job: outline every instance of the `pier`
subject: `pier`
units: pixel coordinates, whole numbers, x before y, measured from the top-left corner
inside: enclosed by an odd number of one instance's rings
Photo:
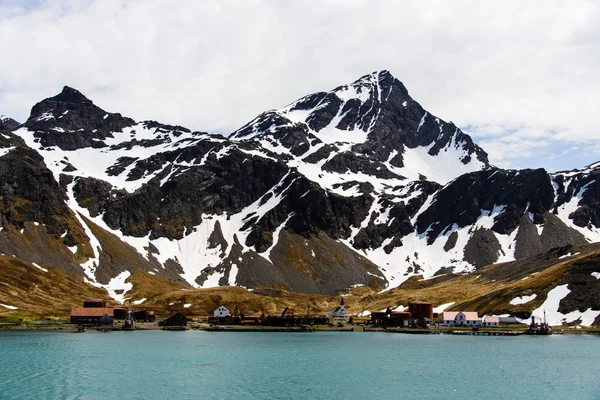
[[[471,331],[453,330],[455,331],[446,332],[444,333],[455,335],[461,335],[482,336],[516,336],[525,334],[523,331]]]

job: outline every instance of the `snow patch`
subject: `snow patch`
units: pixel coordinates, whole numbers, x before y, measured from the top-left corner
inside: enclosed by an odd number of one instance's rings
[[[38,269],[44,272],[48,272],[48,270],[42,267],[36,263],[32,262],[31,264]]]
[[[511,305],[516,305],[525,304],[535,299],[538,296],[535,294],[534,294],[527,296],[517,297],[513,298],[510,302]]]
[[[451,303],[446,303],[433,308],[433,312],[436,313],[441,313],[445,311],[448,308],[455,304],[455,302],[449,302]]]
[[[561,325],[564,323],[571,323],[579,319],[582,326],[591,326],[594,321],[600,314],[600,310],[593,310],[590,308],[583,312],[578,311],[574,311],[567,314],[563,314],[558,311],[559,307],[560,301],[566,297],[570,292],[568,288],[568,284],[564,284],[556,287],[549,291],[546,299],[540,307],[532,312],[532,316],[538,321],[542,320],[545,310],[547,322],[551,325]],[[529,319],[520,321],[528,324],[531,322],[531,318]]]
[[[111,298],[123,304],[125,300],[125,294],[133,288],[133,284],[125,281],[130,277],[131,273],[130,271],[123,271],[118,275],[110,280],[107,285],[100,285],[105,288],[109,294]],[[117,294],[117,291],[122,292]]]

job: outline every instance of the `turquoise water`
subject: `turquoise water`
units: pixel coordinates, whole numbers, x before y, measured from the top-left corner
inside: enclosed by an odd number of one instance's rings
[[[439,335],[412,335],[381,333],[234,333],[139,331],[77,334],[64,332],[0,332],[0,399],[354,399],[466,399],[600,399],[600,337],[585,336],[517,337],[470,337]]]

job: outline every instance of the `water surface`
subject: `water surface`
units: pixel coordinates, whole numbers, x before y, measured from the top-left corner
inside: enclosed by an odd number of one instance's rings
[[[600,399],[600,337],[591,336],[511,337],[479,337],[439,335],[412,335],[385,333],[351,333],[329,332],[305,333],[249,333],[140,331],[78,334],[63,332],[0,332],[0,399],[44,398],[49,399],[200,399],[319,399],[379,398],[384,399]]]

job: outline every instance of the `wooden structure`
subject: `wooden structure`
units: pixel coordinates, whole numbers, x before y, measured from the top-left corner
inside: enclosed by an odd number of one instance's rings
[[[83,307],[86,308],[105,308],[107,307],[106,302],[105,300],[99,299],[88,299],[83,302]]]
[[[183,327],[187,326],[187,317],[184,315],[180,313],[176,313],[164,320],[160,322],[159,321],[159,326],[164,327]]]
[[[213,313],[213,317],[216,318],[226,318],[231,316],[231,314],[229,310],[225,307],[222,305],[220,305]]]
[[[80,325],[84,324],[88,325],[93,324],[93,325],[97,324],[99,319],[105,315],[111,318],[114,318],[114,308],[101,308],[91,307],[93,308],[75,307],[77,308],[72,308],[70,320],[70,324],[76,324]]]
[[[477,327],[482,325],[482,319],[479,317],[477,312],[472,312],[466,311],[462,312],[458,312],[445,311],[443,314],[444,326],[460,326]]]
[[[389,308],[385,311],[381,311],[377,312],[375,311],[371,312],[371,324],[386,327],[404,327],[409,326],[412,316],[410,312],[391,311]]]
[[[144,310],[140,310],[138,311],[134,311],[134,317],[136,321],[145,322],[153,322],[156,320],[156,316],[154,312],[152,311]]]
[[[408,310],[411,314],[413,319],[418,320],[425,320],[427,317],[430,321],[434,319],[433,312],[433,304],[429,302],[419,301],[415,301],[409,302]]]
[[[344,299],[342,296],[340,303],[340,305],[333,310],[330,310],[328,314],[329,318],[335,321],[348,321],[349,317],[348,311],[346,309],[344,303]]]
[[[483,319],[483,326],[488,327],[499,327],[499,317],[495,316],[485,316]]]

